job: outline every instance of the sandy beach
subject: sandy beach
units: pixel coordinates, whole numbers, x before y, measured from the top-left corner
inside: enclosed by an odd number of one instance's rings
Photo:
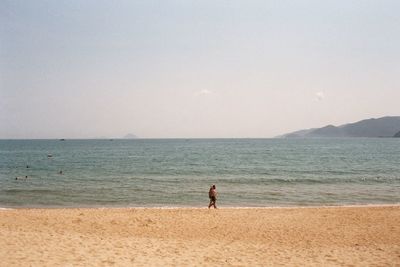
[[[400,206],[377,206],[375,207],[329,207],[307,208],[223,208],[216,210],[184,208],[162,209],[153,208],[67,209],[11,209],[0,210],[0,266],[187,266],[191,265],[202,266],[210,265],[227,266],[323,266],[400,266]]]

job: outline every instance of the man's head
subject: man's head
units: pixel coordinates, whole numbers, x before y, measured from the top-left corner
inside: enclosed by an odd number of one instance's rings
[[[211,188],[216,189],[216,186],[214,185],[211,186],[213,187]]]

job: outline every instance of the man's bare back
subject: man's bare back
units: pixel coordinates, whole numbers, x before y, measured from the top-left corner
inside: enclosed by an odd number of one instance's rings
[[[208,208],[211,208],[209,207],[214,206],[215,210],[217,208],[216,206],[217,194],[216,187],[217,186],[213,185],[210,187],[209,194],[210,202]]]

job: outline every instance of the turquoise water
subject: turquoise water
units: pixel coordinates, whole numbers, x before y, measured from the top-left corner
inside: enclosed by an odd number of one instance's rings
[[[218,205],[223,206],[300,206],[323,205],[372,204],[400,204],[400,139],[378,138],[374,139],[186,139],[88,140],[0,140],[0,207],[41,207],[142,206],[147,207],[158,206],[208,206],[208,187],[215,182],[219,194]]]

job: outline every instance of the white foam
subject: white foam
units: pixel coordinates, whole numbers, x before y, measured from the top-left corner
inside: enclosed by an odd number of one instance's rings
[[[395,203],[391,204],[368,204],[334,205],[326,205],[304,206],[244,206],[219,206],[217,210],[241,210],[246,209],[250,210],[261,209],[316,209],[321,208],[325,209],[346,208],[363,208],[396,207],[400,207],[400,203]],[[25,209],[97,209],[102,210],[117,209],[124,210],[122,209],[137,210],[208,210],[208,206],[73,206],[69,207],[45,206],[38,207],[22,207]],[[10,210],[14,210],[19,208],[10,208],[0,207],[0,211]],[[212,207],[210,210],[214,210]]]
[[[302,206],[219,206],[217,210],[236,210],[247,209],[251,210],[260,209],[316,209],[321,208],[326,209],[345,208],[354,208],[389,207],[400,207],[400,203],[394,203],[392,204],[364,204],[342,205],[336,205]],[[208,210],[207,206],[200,207],[198,206],[124,206],[120,206],[114,207],[110,206],[100,207],[95,207],[69,207],[65,209],[95,209],[106,210],[111,209],[115,209],[146,210]],[[209,209],[214,211],[214,208]]]

